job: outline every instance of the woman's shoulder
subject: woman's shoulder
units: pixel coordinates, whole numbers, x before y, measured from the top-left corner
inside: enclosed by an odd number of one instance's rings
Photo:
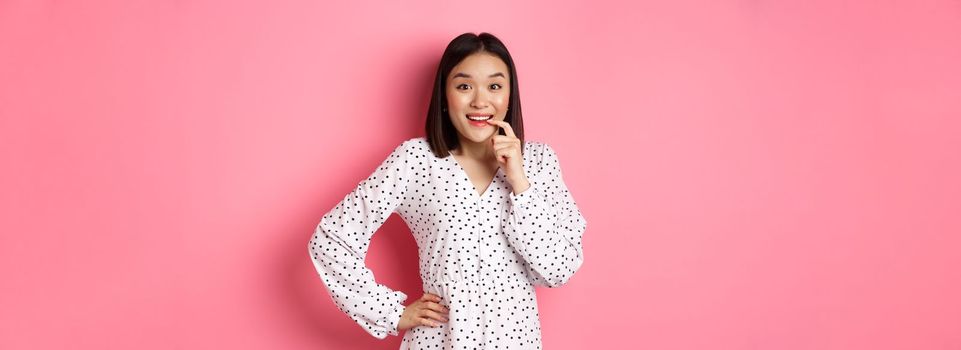
[[[548,147],[546,143],[542,141],[538,140],[525,139],[524,144],[525,150],[531,150],[538,151],[542,150],[546,147]]]
[[[525,140],[526,146],[525,153],[529,152],[529,157],[525,154],[524,158],[529,159],[534,163],[538,164],[537,169],[560,168],[560,158],[554,148],[548,142],[537,140],[530,140],[532,141]]]
[[[431,149],[427,140],[426,137],[421,136],[419,137],[415,137],[404,139],[396,148],[401,149],[409,156],[417,158],[432,154]]]
[[[412,151],[425,151],[425,150],[429,151],[429,145],[427,139],[423,135],[419,137],[415,137],[409,138],[401,142],[401,146],[406,148]]]

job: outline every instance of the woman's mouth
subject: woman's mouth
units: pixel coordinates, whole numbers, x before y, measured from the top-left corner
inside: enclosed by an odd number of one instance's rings
[[[486,127],[490,125],[487,121],[493,117],[493,115],[487,114],[469,114],[466,116],[468,120],[470,125],[477,127]]]

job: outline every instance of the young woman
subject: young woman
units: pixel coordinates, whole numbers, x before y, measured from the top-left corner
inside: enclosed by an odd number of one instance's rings
[[[439,63],[426,122],[426,136],[405,140],[392,151],[376,170],[322,218],[308,244],[311,260],[337,306],[374,337],[381,339],[406,329],[400,349],[541,349],[541,331],[534,286],[558,287],[565,284],[583,263],[582,236],[587,224],[563,180],[557,154],[547,143],[524,140],[517,76],[513,61],[504,44],[490,33],[465,33],[450,41]],[[410,228],[418,246],[420,273],[424,295],[406,306],[407,295],[378,283],[364,262],[372,235],[393,212],[398,214]]]

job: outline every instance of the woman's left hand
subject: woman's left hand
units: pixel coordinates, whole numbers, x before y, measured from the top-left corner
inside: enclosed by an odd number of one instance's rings
[[[514,133],[510,124],[504,121],[489,119],[487,122],[496,126],[504,129],[506,135],[500,135],[496,133],[492,137],[491,145],[493,148],[496,159],[503,169],[508,181],[511,185],[515,195],[527,189],[530,185],[523,168],[523,162],[521,148],[521,143]]]

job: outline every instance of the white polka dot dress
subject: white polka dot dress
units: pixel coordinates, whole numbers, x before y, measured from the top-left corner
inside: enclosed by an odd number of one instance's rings
[[[515,196],[502,168],[498,170],[484,193],[478,194],[463,168],[452,156],[437,158],[430,150],[425,136],[402,141],[376,169],[339,203],[323,216],[307,246],[314,266],[338,308],[376,338],[383,339],[388,335],[399,335],[397,326],[405,307],[406,294],[378,283],[364,263],[372,235],[392,213],[397,213],[410,228],[418,246],[419,268],[423,291],[439,295],[449,310],[449,320],[436,327],[418,326],[405,331],[400,349],[541,349],[541,330],[534,286],[557,287],[566,284],[583,262],[582,238],[586,222],[563,180],[557,155],[549,145],[534,141],[525,141],[523,157],[524,171],[532,187]]]

